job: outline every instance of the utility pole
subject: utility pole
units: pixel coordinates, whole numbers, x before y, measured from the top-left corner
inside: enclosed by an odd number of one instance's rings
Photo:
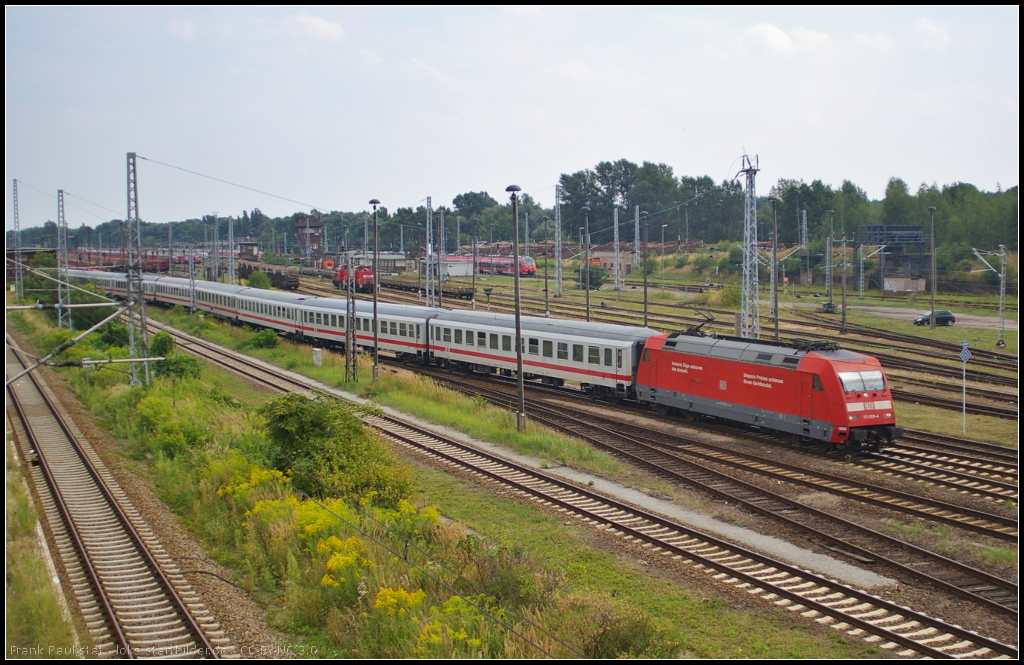
[[[619,260],[620,262],[619,243],[619,228],[618,217],[619,209],[616,205],[613,209],[613,224],[614,262],[614,290],[619,291],[621,287],[620,269]]]
[[[19,209],[17,179],[13,179],[13,221],[14,227],[15,269],[16,295],[18,299],[24,298],[24,278],[23,259],[21,247],[21,234],[19,218]]]
[[[586,312],[586,321],[590,322],[591,318],[590,305],[590,268],[589,259],[590,247],[589,224],[589,213],[591,209],[587,206],[582,206],[582,210],[585,219],[583,244],[585,244],[584,255],[584,261],[582,269],[585,273],[584,281]]]
[[[758,266],[755,179],[759,166],[759,161],[756,155],[753,161],[748,156],[743,155],[743,169],[739,172],[746,175],[746,191],[744,209],[744,247],[742,271],[741,308],[740,336],[749,339],[760,339],[760,321],[758,291]]]
[[[648,233],[647,211],[637,213],[644,219],[643,232],[643,260],[641,269],[643,276],[643,297],[644,327],[648,327],[648,277],[647,273]]]
[[[842,317],[841,331],[844,335],[846,331],[847,311],[846,313],[847,301],[846,265],[846,236],[845,232],[842,240]]]
[[[930,213],[931,225],[930,239],[931,247],[931,301],[930,324],[930,329],[934,330],[936,326],[936,309],[937,276],[935,238],[935,226],[934,219],[936,206],[929,206],[928,209]]]
[[[426,301],[425,303],[427,307],[435,307],[432,276],[433,270],[431,256],[433,252],[433,214],[431,197],[427,196],[426,204],[426,256],[425,267]]]
[[[834,210],[829,210],[830,220],[830,227],[826,252],[826,292],[829,304],[832,304],[833,300],[832,256],[834,243]]]
[[[194,262],[195,248],[195,243],[190,241],[188,248],[189,294],[190,301],[189,306],[189,312],[193,313],[197,311],[196,282],[196,278]]]
[[[373,199],[369,202],[373,207],[373,222],[374,244],[373,267],[373,358],[372,379],[375,384],[378,380],[379,350],[379,328],[380,330],[378,311],[379,239],[377,212],[377,207],[381,202],[377,199]]]
[[[530,256],[530,247],[529,240],[530,242],[529,225],[529,213],[525,211],[525,256]]]
[[[228,282],[233,285],[236,284],[235,267],[234,252],[235,246],[233,228],[233,216],[229,216],[228,221]]]
[[[213,273],[214,271],[213,281],[219,282],[219,268],[220,262],[219,251],[220,247],[219,240],[219,223],[217,210],[213,212]]]
[[[773,220],[772,251],[771,280],[771,301],[772,317],[774,320],[774,340],[777,344],[780,340],[779,321],[778,296],[778,282],[776,275],[778,270],[777,249],[778,243],[777,232],[777,217],[776,204],[783,202],[782,198],[773,193],[768,197],[772,204]]]
[[[525,398],[523,364],[523,344],[521,318],[520,271],[514,261],[514,265],[515,325],[515,336],[514,341],[516,346],[517,366],[518,401],[515,422],[517,431],[522,432],[526,430]],[[517,193],[522,189],[516,185],[510,185],[506,190],[511,196],[513,211],[513,258],[517,259],[519,252],[518,198]]]
[[[437,236],[438,242],[437,277],[436,299],[438,307],[443,307],[443,290],[445,275],[445,263],[444,259],[445,249],[444,218],[444,208],[442,207],[437,215],[438,227],[438,232]]]
[[[64,208],[64,190],[58,190],[57,239],[58,291],[58,329],[67,328],[69,331],[72,327],[71,311],[68,307],[71,303],[70,289],[68,283],[67,227]]]
[[[140,221],[138,211],[136,152],[127,153],[127,210],[128,294],[129,307],[127,311],[129,322],[129,343],[131,359],[144,358],[148,356],[148,343],[142,270]],[[149,362],[144,362],[143,380],[139,378],[137,363],[133,362],[130,366],[130,386],[149,385]]]
[[[560,297],[563,295],[562,274],[562,232],[560,210],[560,197],[561,189],[560,185],[556,184],[555,189],[555,204],[554,208],[555,218],[555,255],[556,259],[555,268],[555,282],[554,293],[555,297]]]

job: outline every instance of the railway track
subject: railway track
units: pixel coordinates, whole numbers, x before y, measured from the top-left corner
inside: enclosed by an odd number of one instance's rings
[[[1004,446],[961,438],[916,430],[906,429],[900,441],[902,446],[909,447],[920,452],[940,454],[953,454],[968,459],[1011,466],[1016,469],[1019,458],[1019,453],[1017,449]]]
[[[238,654],[166,552],[94,452],[64,415],[41,380],[32,372],[7,387],[14,413],[15,433],[23,459],[28,461],[35,489],[46,516],[46,522],[65,567],[73,596],[100,657],[199,657],[216,658]],[[12,339],[8,336],[7,371],[9,376],[25,368]]]
[[[706,573],[722,584],[727,584],[820,623],[859,637],[902,657],[1017,657],[1017,648],[919,613],[876,596],[745,549],[530,468],[524,467],[394,417],[366,416],[366,422],[391,441],[514,490],[536,502],[573,516],[655,553]],[[279,390],[338,392],[328,386],[271,367],[188,336],[178,335],[180,348],[210,358],[227,368]]]

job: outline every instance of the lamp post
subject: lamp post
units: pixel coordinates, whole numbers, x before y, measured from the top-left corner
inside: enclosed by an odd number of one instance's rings
[[[778,280],[776,276],[778,267],[777,260],[777,217],[776,204],[783,201],[778,195],[773,193],[768,197],[772,204],[773,216],[772,255],[772,306],[774,317],[774,338],[775,342],[779,342],[779,320],[778,297]]]
[[[665,230],[668,224],[663,224],[661,227],[661,261],[662,283],[661,291],[664,296],[665,288]]]
[[[373,206],[373,221],[374,243],[373,266],[373,359],[372,380],[375,384],[378,380],[379,351],[378,342],[379,321],[378,314],[378,278],[379,274],[378,265],[378,245],[379,241],[378,228],[377,207],[380,203],[378,199],[373,199],[368,202]]]
[[[518,185],[510,185],[505,190],[510,193],[513,211],[513,262],[515,310],[515,340],[517,364],[518,403],[515,421],[517,430],[521,432],[525,431],[526,424],[522,346],[521,310],[520,293],[520,271],[517,264],[519,248],[518,205],[517,192],[522,191]]]
[[[643,275],[643,300],[644,326],[647,327],[648,323],[648,279],[647,272],[648,244],[648,223],[647,218],[649,213],[643,210],[640,214],[643,224],[643,245],[641,267]]]
[[[585,297],[586,321],[591,322],[590,305],[590,274],[589,255],[590,249],[589,226],[589,213],[591,209],[587,206],[583,206],[581,210],[584,214],[585,219],[583,240],[584,248],[584,259],[583,270],[585,275],[584,279]]]
[[[936,304],[936,281],[937,277],[936,266],[935,232],[934,215],[936,208],[935,206],[929,206],[928,209],[930,213],[931,225],[930,241],[931,243],[931,299],[930,325],[930,329],[934,330],[936,326],[936,314],[935,310]]]

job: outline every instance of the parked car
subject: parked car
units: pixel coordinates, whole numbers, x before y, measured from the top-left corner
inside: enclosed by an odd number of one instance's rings
[[[936,325],[952,326],[955,322],[955,317],[951,311],[945,310],[935,310]],[[917,317],[915,317],[913,321],[915,325],[930,325],[931,310]]]

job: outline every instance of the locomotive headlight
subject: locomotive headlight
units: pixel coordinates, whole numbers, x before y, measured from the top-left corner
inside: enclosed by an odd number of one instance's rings
[[[892,413],[891,412],[887,412],[883,415],[888,418],[888,417],[892,417]]]

